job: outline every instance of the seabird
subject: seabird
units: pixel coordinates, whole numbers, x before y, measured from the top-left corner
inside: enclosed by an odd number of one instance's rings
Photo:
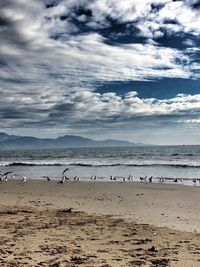
[[[128,181],[133,180],[133,176],[131,175],[129,175],[127,179]]]
[[[64,181],[67,181],[71,179],[66,176],[65,176],[61,179]]]
[[[152,175],[149,179],[149,181],[151,184],[153,180],[153,176]]]
[[[79,177],[77,176],[75,176],[74,179],[74,181],[79,181]]]
[[[0,171],[0,174],[2,178],[2,180],[7,181],[9,180],[7,179],[9,174],[13,172],[11,171],[7,171],[9,172],[1,173]]]
[[[164,182],[165,180],[165,178],[164,177],[160,177],[159,182]]]
[[[140,181],[149,182],[147,180],[147,176],[143,177],[140,177]]]
[[[22,181],[23,183],[27,181],[27,179],[25,175],[22,179]]]
[[[178,181],[178,179],[176,178],[172,181],[175,183],[179,182]]]
[[[140,177],[140,181],[144,181],[144,178],[142,177]]]
[[[62,176],[62,180],[57,183],[63,184],[65,182],[65,178],[63,177]]]
[[[197,183],[197,179],[195,177],[192,181],[194,181],[192,182],[196,184]]]
[[[48,182],[51,181],[51,178],[47,176],[46,178]]]
[[[46,178],[48,182],[52,180],[51,179],[49,176],[43,176],[43,178]]]
[[[62,173],[62,177],[66,171],[69,171],[69,168],[66,168]]]

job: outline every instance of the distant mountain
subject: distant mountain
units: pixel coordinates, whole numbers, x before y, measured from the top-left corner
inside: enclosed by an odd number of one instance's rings
[[[0,133],[0,150],[31,149],[57,149],[64,148],[87,147],[113,147],[132,146],[145,145],[143,144],[136,144],[131,142],[118,140],[109,139],[107,140],[97,141],[89,138],[79,137],[81,136],[68,135],[62,136],[55,139],[45,138],[39,138],[28,136],[21,136],[9,135],[5,133]]]
[[[19,136],[10,135],[6,134],[7,133],[0,132],[0,142],[1,142],[8,140],[15,139]]]

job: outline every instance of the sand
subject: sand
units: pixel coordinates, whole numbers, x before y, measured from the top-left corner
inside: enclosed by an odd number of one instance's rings
[[[200,266],[200,188],[177,185],[148,184],[128,182],[124,183],[109,182],[105,183],[99,182],[67,182],[61,185],[54,181],[49,182],[37,180],[24,183],[18,181],[0,182],[0,240],[1,244],[0,251],[0,266],[86,266],[114,267],[123,266],[189,266]]]

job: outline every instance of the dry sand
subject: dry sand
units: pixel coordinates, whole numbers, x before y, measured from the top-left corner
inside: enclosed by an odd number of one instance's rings
[[[200,188],[172,185],[131,183],[119,183],[111,182],[107,183],[93,182],[67,182],[61,185],[55,182],[37,181],[28,181],[24,183],[16,181],[0,183],[0,240],[1,244],[0,251],[0,266],[83,266],[88,267],[149,266],[153,267],[176,266],[180,267],[185,266],[200,266]]]

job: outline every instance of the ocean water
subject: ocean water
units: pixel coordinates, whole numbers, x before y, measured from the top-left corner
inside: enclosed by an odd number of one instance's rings
[[[146,146],[142,147],[126,147],[104,148],[74,148],[54,150],[33,150],[11,151],[0,151],[0,172],[12,171],[17,179],[23,176],[32,179],[44,179],[43,176],[48,176],[54,179],[60,179],[64,169],[68,167],[70,169],[66,174],[69,178],[73,179],[73,177],[78,176],[83,180],[90,180],[90,176],[97,176],[99,181],[109,181],[110,176],[116,176],[118,181],[122,181],[122,177],[133,176],[134,180],[138,181],[140,176],[153,176],[153,181],[158,182],[159,178],[163,177],[167,178],[168,182],[173,182],[172,178],[184,178],[184,184],[192,184],[192,178],[200,179],[200,146]]]

